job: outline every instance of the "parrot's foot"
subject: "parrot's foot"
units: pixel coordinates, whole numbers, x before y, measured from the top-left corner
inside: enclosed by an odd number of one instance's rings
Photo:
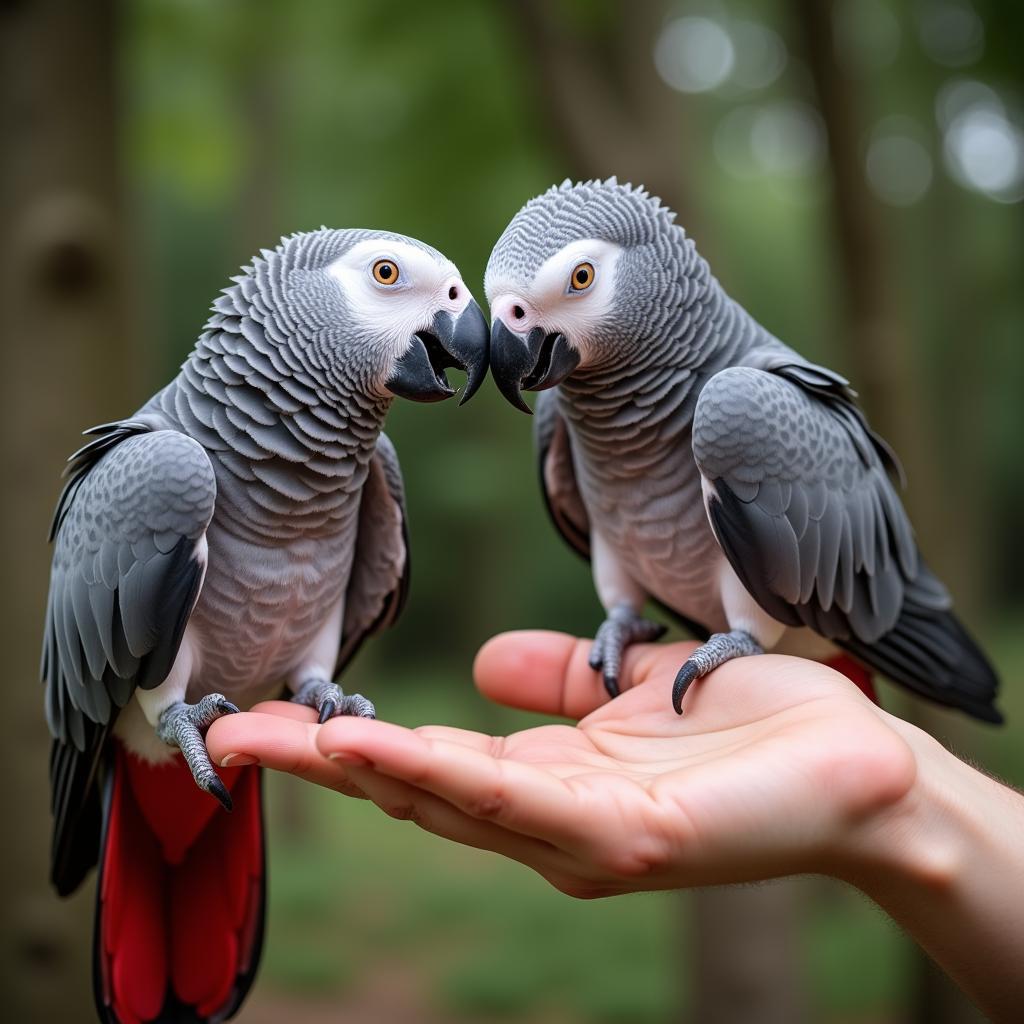
[[[167,744],[179,748],[198,786],[216,798],[227,811],[232,810],[232,801],[228,790],[213,768],[205,743],[205,732],[215,720],[227,714],[237,713],[240,709],[219,693],[205,696],[195,704],[180,702],[170,705],[160,716],[156,730],[157,736]]]
[[[618,605],[611,610],[607,618],[598,629],[589,658],[590,668],[601,672],[604,685],[609,695],[613,698],[619,695],[619,677],[624,650],[631,644],[656,640],[664,634],[666,627],[660,624],[643,618],[633,609],[627,605]]]
[[[672,697],[673,708],[678,714],[682,715],[682,701],[689,687],[693,681],[706,675],[719,666],[734,658],[765,653],[763,648],[752,635],[742,630],[734,630],[727,633],[715,633],[681,666],[674,683]]]
[[[345,695],[337,684],[329,681],[313,678],[304,682],[292,698],[293,702],[298,703],[314,708],[318,713],[318,720],[321,724],[333,717],[344,715],[375,719],[376,715],[373,703],[359,694]]]

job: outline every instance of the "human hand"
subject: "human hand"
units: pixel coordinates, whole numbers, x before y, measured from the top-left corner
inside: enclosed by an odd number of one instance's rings
[[[729,883],[815,870],[842,874],[854,851],[862,860],[875,813],[898,802],[915,780],[915,758],[891,720],[841,675],[815,663],[776,655],[734,660],[692,689],[682,720],[670,711],[667,698],[677,668],[691,648],[686,645],[638,645],[628,651],[623,671],[623,694],[611,703],[587,661],[588,643],[555,633],[529,632],[499,636],[483,647],[474,666],[477,683],[488,698],[524,709],[583,718],[577,725],[545,725],[500,738],[436,725],[411,730],[380,722],[338,717],[318,728],[306,708],[274,702],[215,723],[207,738],[215,761],[247,755],[264,764],[353,795],[365,795],[393,817],[412,819],[422,828],[455,841],[505,854],[528,865],[566,893],[590,897],[635,890]]]
[[[526,632],[498,636],[483,647],[474,665],[477,684],[488,698],[519,708],[582,718],[577,726],[544,725],[501,738],[437,725],[413,729],[358,718],[337,718],[317,727],[312,710],[276,701],[216,721],[206,739],[216,762],[259,763],[374,802],[389,814],[457,842],[498,852],[528,865],[565,893],[591,898],[630,891],[731,883],[804,872],[822,872],[846,879],[870,895],[922,944],[995,1022],[1017,1020],[1024,1001],[1024,888],[1024,798],[956,758],[921,730],[876,708],[846,677],[813,662],[773,655],[729,661],[689,691],[681,720],[668,708],[674,674],[691,645],[636,645],[625,654],[621,696],[610,702],[587,660],[589,643],[556,633]]]

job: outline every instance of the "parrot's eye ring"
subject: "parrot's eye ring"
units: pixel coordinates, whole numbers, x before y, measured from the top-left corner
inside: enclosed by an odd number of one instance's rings
[[[596,277],[594,266],[589,262],[580,262],[573,270],[570,276],[570,291],[579,292],[585,291],[591,287]]]
[[[380,259],[373,264],[372,273],[375,281],[379,284],[389,286],[396,284],[398,282],[400,274],[398,266],[393,260],[387,259]]]

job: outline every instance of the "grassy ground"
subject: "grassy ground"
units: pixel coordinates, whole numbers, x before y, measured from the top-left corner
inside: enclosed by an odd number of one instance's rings
[[[561,896],[529,871],[495,856],[447,844],[405,823],[388,819],[371,806],[281,778],[270,779],[271,853],[270,929],[261,983],[244,1021],[280,1020],[286,1008],[292,1020],[408,1021],[485,1020],[589,1022],[661,1022],[687,1003],[688,934],[685,896],[641,895],[584,903]],[[907,997],[912,947],[877,909],[853,891],[824,880],[805,881],[805,973],[819,1021],[869,1021],[892,1020]],[[442,717],[453,723],[502,732],[536,720],[486,707],[468,687],[422,677],[415,687],[390,686],[388,698],[364,681],[391,719],[410,725]],[[1024,673],[1024,646],[1015,629],[1005,629],[992,645],[1009,686],[1004,706],[1012,725],[1000,733],[952,724],[957,744],[1018,785],[1024,780],[1024,691],[1011,684]]]

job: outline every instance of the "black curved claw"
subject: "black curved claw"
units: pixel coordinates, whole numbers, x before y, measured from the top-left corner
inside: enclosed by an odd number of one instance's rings
[[[337,709],[337,702],[329,696],[323,703],[320,708],[318,716],[318,724],[323,724],[333,717]]]
[[[240,709],[237,705],[225,699],[218,702],[218,709],[225,714],[229,714],[240,713]]]
[[[682,702],[688,689],[699,674],[699,666],[692,660],[687,660],[678,672],[674,682],[672,696],[672,705],[677,714],[682,715]]]
[[[215,775],[209,781],[207,787],[207,791],[216,798],[227,812],[233,811],[233,801],[227,788],[219,777]]]
[[[589,667],[593,670],[598,671],[603,667],[604,660],[599,647],[595,644],[592,648],[588,658]]]

